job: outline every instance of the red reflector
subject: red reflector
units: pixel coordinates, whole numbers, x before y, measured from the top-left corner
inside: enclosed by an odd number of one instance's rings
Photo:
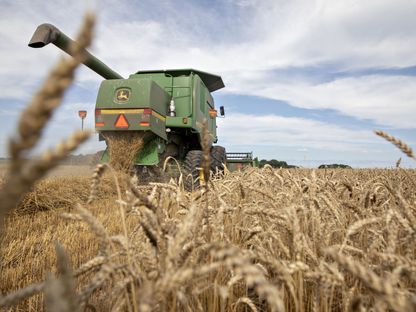
[[[118,128],[128,128],[129,126],[128,122],[124,115],[122,114],[120,114],[115,123],[115,127]]]
[[[140,126],[150,126],[150,123],[148,122],[140,122]]]
[[[95,115],[101,115],[101,109],[95,109]]]
[[[209,112],[210,117],[213,118],[217,117],[217,111],[214,109],[210,109]]]
[[[148,108],[147,108],[143,110],[143,114],[146,115],[151,115],[152,113],[152,109]]]
[[[96,127],[100,127],[104,126],[104,122],[96,122],[95,125]]]

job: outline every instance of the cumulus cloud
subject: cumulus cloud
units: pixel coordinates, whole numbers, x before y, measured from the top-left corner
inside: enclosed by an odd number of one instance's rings
[[[371,120],[381,125],[399,128],[415,128],[414,117],[416,113],[416,76],[390,76],[371,75],[367,76],[342,78],[324,83],[316,84],[301,82],[275,82],[271,76],[254,82],[248,77],[240,77],[235,79],[229,90],[238,94],[242,89],[244,93],[286,101],[294,106],[311,109],[334,109],[346,115],[365,120]]]
[[[253,146],[275,146],[296,148],[304,150],[309,148],[336,151],[363,151],[368,150],[366,146],[377,142],[375,136],[371,131],[347,129],[336,125],[304,118],[292,117],[286,117],[274,115],[255,115],[234,113],[228,115],[225,119],[221,119],[219,129],[221,144],[225,145],[229,144]]]
[[[291,66],[304,66],[322,64],[335,64],[343,69],[374,67],[402,67],[416,64],[416,56],[413,52],[416,45],[416,30],[415,7],[413,0],[373,0],[362,2],[352,0],[336,1],[309,1],[305,0],[285,1],[229,1],[235,6],[212,4],[213,8],[200,6],[189,0],[181,6],[173,2],[161,2],[156,6],[150,2],[111,1],[107,0],[95,5],[99,19],[97,38],[95,44],[97,54],[111,61],[115,68],[125,72],[132,72],[136,68],[169,66],[173,67],[192,66],[222,72],[252,70],[266,70]],[[67,2],[57,1],[46,6],[42,1],[32,1],[30,5],[18,2],[8,2],[9,8],[1,13],[0,36],[13,44],[22,44],[21,38],[28,40],[36,24],[46,21],[53,22],[70,35],[74,34],[86,5],[80,1]],[[28,58],[41,57],[30,51],[24,48]],[[183,8],[189,9],[183,19]]]
[[[363,130],[355,128],[342,127],[337,125],[305,118],[270,115],[259,115],[235,113],[231,113],[219,121],[218,135],[220,139],[218,144],[226,146],[228,152],[244,152],[253,151],[256,157],[269,159],[273,158],[287,161],[292,164],[309,167],[316,167],[324,163],[343,163],[358,167],[390,167],[394,165],[398,158],[403,157],[402,153],[388,142],[378,137],[370,130]],[[410,159],[404,157],[402,163],[404,167],[416,168],[416,164]],[[414,140],[406,143],[414,145]]]

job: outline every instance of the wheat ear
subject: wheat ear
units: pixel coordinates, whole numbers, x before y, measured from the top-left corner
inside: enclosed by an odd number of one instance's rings
[[[41,292],[44,290],[45,285],[42,281],[42,283],[32,284],[24,288],[19,289],[15,292],[5,296],[0,296],[0,308],[11,306],[23,300]]]
[[[73,81],[74,77],[74,72],[77,67],[85,58],[85,49],[90,43],[92,39],[92,30],[95,20],[93,15],[87,14],[77,40],[77,44],[70,47],[74,55],[74,59],[61,59],[56,66],[52,69],[44,83],[32,100],[23,112],[18,123],[17,136],[9,141],[9,151],[11,158],[11,163],[5,180],[5,184],[0,192],[0,223],[4,217],[19,201],[22,195],[28,191],[39,178],[43,176],[71,151],[76,148],[79,144],[86,140],[87,134],[81,134],[77,133],[67,141],[59,145],[55,152],[50,152],[43,155],[40,159],[33,161],[27,161],[25,158],[30,151],[35,147],[41,138],[44,127],[50,119],[54,110],[60,105],[65,91]]]
[[[381,297],[392,309],[402,311],[411,311],[415,308],[414,304],[403,296],[400,296],[398,292],[389,281],[378,276],[370,269],[366,267],[361,263],[347,256],[339,254],[336,249],[328,249],[326,252],[338,263],[358,279],[372,291]]]
[[[92,177],[91,185],[90,190],[90,194],[86,204],[88,204],[92,203],[97,197],[98,189],[101,179],[108,165],[106,164],[98,164],[95,168]]]
[[[385,139],[393,144],[409,157],[415,159],[415,157],[411,148],[405,143],[401,140],[385,132],[380,130],[376,130],[375,133],[377,135]]]

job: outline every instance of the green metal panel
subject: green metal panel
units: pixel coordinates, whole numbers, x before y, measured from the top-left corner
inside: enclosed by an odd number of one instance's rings
[[[206,89],[201,79],[199,87],[199,109],[203,115],[204,114],[205,114],[207,110],[205,91],[207,91],[204,89]]]
[[[151,108],[160,114],[166,116],[168,104],[171,96],[165,91],[153,80],[146,78],[142,78],[140,79],[128,79],[106,80],[101,83],[98,94],[96,104],[96,108]],[[125,90],[130,93],[127,99],[121,101],[117,99],[118,90]]]
[[[190,77],[174,77],[174,84],[173,88],[171,87],[166,88],[167,92],[169,90],[172,95],[173,93],[173,98],[175,102],[176,110],[176,116],[187,117],[191,116],[192,112],[191,101],[191,94]]]
[[[148,79],[152,80],[157,84],[168,93],[169,102],[173,95],[176,107],[176,116],[187,117],[191,116],[192,112],[191,92],[192,92],[191,80],[192,80],[191,76],[174,76],[168,73],[162,72],[156,72],[154,73],[142,73],[130,75],[130,79],[135,80]],[[166,107],[167,109],[168,105],[167,103]]]
[[[158,142],[155,140],[151,140],[151,141],[144,145],[143,149],[142,150],[137,156],[135,161],[137,165],[157,165],[159,162],[158,146]]]
[[[190,128],[192,127],[193,119],[189,117],[186,117],[188,121],[187,121],[186,125],[184,122],[183,117],[169,117],[169,115],[166,119],[166,127],[176,128],[174,127],[181,128]]]
[[[201,141],[202,124],[203,120],[207,119],[210,140],[209,144],[211,145],[217,141],[216,130],[216,118],[210,116],[209,111],[210,109],[214,109],[214,102],[212,97],[208,91],[201,78],[197,75],[195,75],[193,84],[194,90],[193,98],[194,102],[193,128],[194,132],[198,134]]]
[[[206,116],[208,123],[208,127],[210,134],[212,134],[214,142],[218,141],[217,140],[216,129],[216,117],[212,117],[209,112],[211,110],[215,109],[214,102],[213,98],[210,93],[207,93],[206,96],[206,101],[207,109]]]

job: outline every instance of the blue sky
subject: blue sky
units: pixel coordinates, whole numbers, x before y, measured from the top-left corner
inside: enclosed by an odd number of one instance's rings
[[[227,117],[219,120],[219,144],[224,145],[228,151],[252,151],[260,158],[285,160],[290,163],[305,166],[314,166],[324,163],[342,162],[357,167],[391,167],[400,156],[404,166],[415,167],[416,162],[406,158],[393,146],[373,134],[373,129],[382,129],[404,140],[411,146],[416,146],[416,14],[416,2],[412,0],[339,0],[304,0],[142,1],[113,0],[93,1],[11,1],[0,0],[0,120],[3,130],[0,134],[0,156],[7,155],[7,138],[13,134],[18,114],[30,98],[30,94],[39,86],[46,72],[63,53],[51,45],[34,51],[26,46],[38,23],[51,22],[70,36],[74,36],[86,9],[93,9],[97,15],[96,37],[91,51],[124,77],[140,69],[195,68],[221,75],[227,87],[213,94],[217,105],[225,105]],[[80,126],[77,110],[82,109],[89,111],[85,126],[93,128],[93,112],[96,95],[101,78],[86,68],[79,68],[76,80],[46,131],[42,147],[51,146]],[[94,152],[105,147],[94,137],[78,151],[82,153]]]

